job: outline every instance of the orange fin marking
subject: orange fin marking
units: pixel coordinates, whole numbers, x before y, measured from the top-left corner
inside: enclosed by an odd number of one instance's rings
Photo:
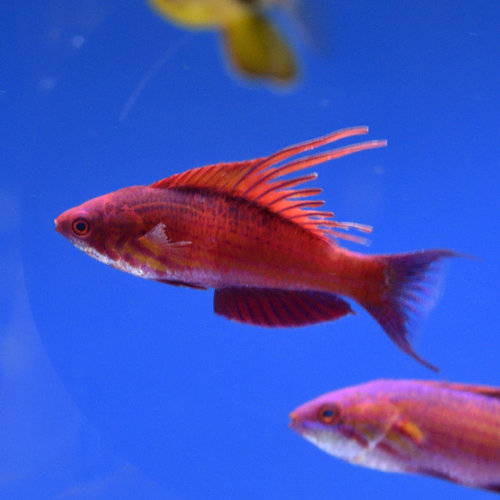
[[[173,188],[204,189],[217,191],[255,203],[289,220],[326,239],[332,236],[362,243],[364,239],[357,236],[348,235],[341,232],[353,229],[364,232],[370,232],[372,227],[361,224],[332,221],[333,213],[314,210],[323,205],[323,201],[309,198],[320,193],[321,188],[296,189],[296,187],[317,177],[316,173],[308,174],[290,179],[281,179],[283,176],[309,168],[324,162],[357,152],[385,146],[387,141],[368,141],[297,159],[279,166],[275,165],[291,157],[344,138],[367,133],[368,127],[355,127],[334,132],[323,137],[288,147],[266,157],[247,161],[231,163],[221,163],[192,169],[151,184],[152,188]]]
[[[409,419],[402,419],[395,422],[392,427],[391,430],[395,432],[414,443],[418,445],[422,444],[424,438],[424,434],[418,426]]]

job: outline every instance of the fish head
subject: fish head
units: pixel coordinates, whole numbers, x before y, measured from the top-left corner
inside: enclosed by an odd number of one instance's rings
[[[398,415],[397,410],[390,401],[379,394],[366,391],[357,392],[355,387],[328,393],[300,406],[290,414],[291,421],[289,426],[303,437],[327,453],[344,460],[361,465],[369,466],[373,456],[372,452],[385,437],[387,430]]]
[[[130,204],[130,200],[135,199],[135,191],[137,187],[132,187],[113,192],[90,200],[80,205],[65,211],[55,219],[55,229],[79,249],[100,261],[113,266],[118,258],[121,249],[127,241],[137,238],[146,231],[143,220],[137,213]]]

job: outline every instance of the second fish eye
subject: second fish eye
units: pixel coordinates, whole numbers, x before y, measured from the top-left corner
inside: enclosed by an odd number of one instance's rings
[[[318,417],[321,422],[328,425],[336,423],[340,417],[340,409],[337,405],[331,404],[326,404],[321,406],[318,412]]]
[[[86,219],[82,218],[78,218],[73,221],[72,226],[73,232],[79,236],[83,236],[89,233],[90,229],[90,227],[89,223]]]

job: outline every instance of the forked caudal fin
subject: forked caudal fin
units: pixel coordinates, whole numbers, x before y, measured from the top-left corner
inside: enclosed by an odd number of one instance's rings
[[[386,263],[385,276],[386,286],[383,298],[376,302],[362,304],[378,322],[389,336],[402,350],[427,367],[438,372],[437,368],[417,355],[411,346],[408,338],[418,321],[427,314],[434,304],[438,297],[441,282],[440,263],[443,258],[458,256],[455,252],[448,250],[426,250],[403,254],[378,257]]]

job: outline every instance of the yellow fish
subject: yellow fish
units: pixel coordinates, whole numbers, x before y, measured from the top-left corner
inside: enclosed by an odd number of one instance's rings
[[[195,30],[221,30],[225,48],[231,63],[239,73],[250,77],[266,79],[281,83],[292,82],[296,77],[298,72],[295,58],[289,44],[282,34],[266,15],[267,11],[274,6],[285,6],[295,0],[284,1],[280,0],[148,0],[151,7],[162,16],[175,24]],[[297,10],[290,5],[290,11]]]

